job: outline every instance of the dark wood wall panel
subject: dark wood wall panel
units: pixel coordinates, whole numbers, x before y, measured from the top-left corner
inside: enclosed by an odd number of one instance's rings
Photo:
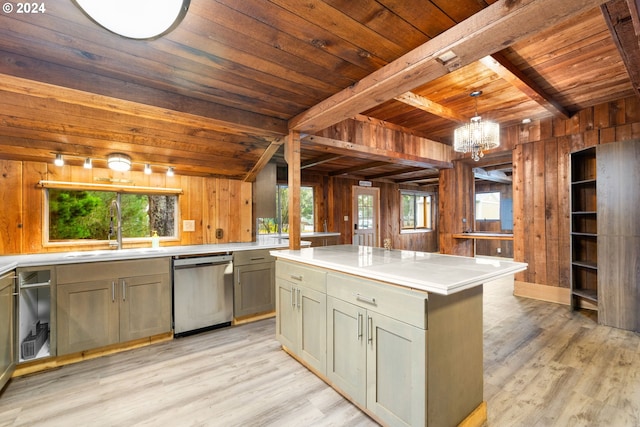
[[[550,119],[534,122],[526,128],[520,125],[505,131],[510,139],[517,139],[513,152],[514,243],[514,260],[528,262],[529,268],[516,276],[516,280],[537,284],[569,288],[570,243],[569,238],[570,226],[569,203],[569,153],[594,145],[640,138],[640,103],[635,96],[614,102],[600,105],[582,111],[567,120]]]

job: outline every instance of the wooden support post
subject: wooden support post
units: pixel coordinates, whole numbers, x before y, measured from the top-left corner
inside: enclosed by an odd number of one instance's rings
[[[286,141],[285,150],[285,158],[288,164],[288,186],[289,240],[289,249],[294,250],[300,249],[301,218],[300,201],[301,168],[300,159],[300,132],[296,131],[290,131]]]

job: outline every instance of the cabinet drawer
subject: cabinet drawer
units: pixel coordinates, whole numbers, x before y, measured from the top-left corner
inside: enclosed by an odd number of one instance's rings
[[[423,329],[427,329],[427,304],[428,298],[426,293],[401,288],[378,282],[337,273],[328,273],[327,278],[327,294],[345,301]]]
[[[276,263],[276,277],[293,283],[300,284],[324,293],[326,292],[326,272],[321,270],[299,264],[277,260]]]
[[[258,249],[260,250],[239,251],[233,253],[233,260],[234,266],[243,265],[247,265],[261,263],[272,262],[275,258],[270,255],[270,249]]]

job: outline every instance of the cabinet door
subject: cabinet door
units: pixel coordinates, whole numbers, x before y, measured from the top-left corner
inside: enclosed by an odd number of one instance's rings
[[[58,354],[62,355],[117,343],[119,339],[118,300],[117,280],[101,280],[57,285],[57,317],[58,339]]]
[[[332,297],[327,297],[327,376],[329,380],[350,397],[353,401],[362,406],[366,405],[366,361],[365,328],[366,310],[354,305]]]
[[[297,287],[292,283],[282,279],[277,279],[276,282],[277,289],[276,298],[277,311],[276,324],[276,337],[280,343],[291,351],[297,354],[299,350],[299,326],[297,304]]]
[[[300,328],[300,354],[301,358],[318,371],[324,375],[326,370],[326,294],[319,292],[315,290],[300,286],[299,288],[298,301]]]
[[[368,310],[366,322],[367,352],[367,407],[389,425],[424,425],[427,404],[425,386],[427,382],[425,366],[426,354],[426,331]]]
[[[14,295],[15,291],[15,282],[14,278],[15,274],[13,272],[0,278],[0,391],[9,380],[15,368],[15,358],[16,354],[14,345],[14,315],[15,299]]]
[[[234,315],[236,318],[275,311],[275,281],[274,262],[239,266],[235,268],[234,297]]]
[[[168,274],[158,274],[124,278],[118,280],[120,307],[120,338],[121,342],[147,337],[171,331],[171,288]]]

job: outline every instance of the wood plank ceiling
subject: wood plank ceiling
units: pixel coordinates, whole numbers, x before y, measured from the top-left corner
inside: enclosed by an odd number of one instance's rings
[[[95,157],[97,165],[111,152],[125,152],[133,158],[135,169],[146,163],[176,168],[176,173],[252,180],[258,170],[279,148],[290,128],[311,133],[347,117],[366,116],[437,142],[451,144],[453,129],[475,113],[470,91],[483,90],[477,106],[482,116],[508,126],[527,118],[567,117],[583,108],[637,94],[640,87],[638,41],[632,26],[638,12],[624,0],[592,1],[398,0],[191,0],[185,19],[171,33],[154,40],[129,40],[110,33],[87,18],[71,1],[47,2],[45,14],[2,13],[0,21],[0,158],[51,162],[55,153],[66,154],[71,162],[79,164],[87,157]],[[330,155],[303,143],[302,168],[319,173],[408,182],[424,180],[438,173],[435,169],[395,164],[387,159],[363,159],[348,150]],[[457,58],[450,62],[439,55],[451,50]]]

